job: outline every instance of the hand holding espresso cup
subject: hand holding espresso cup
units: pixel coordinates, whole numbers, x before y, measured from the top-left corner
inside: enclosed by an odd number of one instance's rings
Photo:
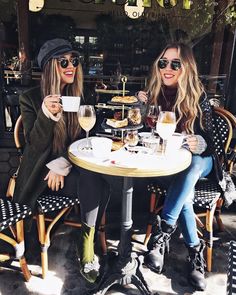
[[[60,102],[60,97],[62,96],[54,94],[56,95],[49,95],[45,97],[43,101],[45,106],[51,114],[55,115],[61,112],[62,112],[62,106]]]

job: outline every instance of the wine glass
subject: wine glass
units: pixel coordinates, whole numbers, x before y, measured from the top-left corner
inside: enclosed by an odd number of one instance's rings
[[[175,132],[176,126],[176,116],[174,112],[165,111],[161,111],[159,114],[158,119],[156,125],[156,130],[163,141],[162,148],[162,154],[165,154],[166,146],[168,138],[170,138],[173,134]]]
[[[151,129],[151,137],[154,137],[154,130],[156,126],[156,121],[157,123],[158,116],[161,110],[161,106],[151,105],[149,105],[147,111],[146,119],[146,123]]]
[[[92,149],[90,145],[89,146],[89,141],[88,136],[89,138],[89,132],[93,127],[95,125],[96,119],[96,115],[94,107],[91,105],[81,105],[78,112],[78,118],[80,126],[86,131],[86,146],[82,148],[82,150],[86,150],[88,151]]]

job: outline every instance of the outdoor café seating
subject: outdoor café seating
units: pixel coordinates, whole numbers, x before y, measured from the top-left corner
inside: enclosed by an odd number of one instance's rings
[[[6,246],[6,252],[0,254],[0,262],[4,262],[10,260],[18,260],[25,280],[29,281],[31,274],[28,268],[26,260],[24,256],[25,249],[24,232],[24,219],[30,216],[32,212],[30,208],[25,205],[21,205],[12,201],[0,197],[0,239],[10,245],[15,249],[14,254],[10,255]]]
[[[224,201],[221,188],[217,182],[209,178],[199,179],[195,187],[194,207],[199,236],[205,240],[206,244],[206,254],[207,270],[212,271],[212,260],[213,238],[213,220],[216,219],[220,231],[225,230],[220,216],[222,207],[224,203]],[[216,151],[223,164],[223,152],[222,148],[224,147],[225,154],[231,152],[229,151],[235,152],[236,146],[232,146],[233,131],[236,127],[236,118],[228,111],[218,107],[214,107],[216,116],[213,125],[214,134],[213,135]],[[158,185],[154,182],[148,184],[147,188],[150,193],[150,201],[149,208],[150,216],[148,222],[144,243],[146,245],[149,239],[151,233],[153,217],[157,214],[159,214],[162,208],[166,192],[166,190]],[[234,162],[233,159],[228,162],[229,171],[232,172]]]

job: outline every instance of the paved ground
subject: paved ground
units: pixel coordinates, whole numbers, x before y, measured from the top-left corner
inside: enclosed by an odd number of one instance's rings
[[[15,294],[20,295],[30,294],[41,295],[84,295],[86,291],[90,286],[85,282],[79,273],[79,268],[76,256],[75,246],[78,235],[76,231],[62,226],[56,233],[49,251],[49,273],[46,279],[42,280],[40,276],[40,259],[36,235],[32,237],[30,244],[30,250],[27,255],[28,264],[33,275],[29,283],[25,283],[21,274],[15,270],[15,266],[11,264],[11,269],[0,267],[0,294],[5,295],[11,295]],[[151,290],[161,295],[181,294],[182,295],[196,294],[211,295],[221,295],[226,294],[226,284],[227,254],[229,241],[236,238],[236,219],[235,208],[230,210],[224,211],[222,216],[225,226],[225,231],[221,233],[215,233],[216,240],[214,244],[213,259],[213,271],[207,274],[207,290],[204,292],[195,292],[186,280],[185,259],[187,252],[180,237],[177,231],[171,241],[171,252],[166,260],[164,272],[159,275],[152,272],[148,269],[142,267],[142,272]],[[109,223],[107,227],[108,244],[110,249],[116,249],[119,235],[119,226],[111,220],[118,220],[118,216],[108,218]],[[106,294],[120,295],[124,294],[129,295],[137,295],[141,293],[132,285],[123,287],[117,286],[113,286]],[[138,230],[145,224],[146,216],[134,215],[134,226],[135,238],[142,242],[144,237],[144,230]],[[134,242],[134,250],[142,261],[142,254],[145,249],[142,243]]]

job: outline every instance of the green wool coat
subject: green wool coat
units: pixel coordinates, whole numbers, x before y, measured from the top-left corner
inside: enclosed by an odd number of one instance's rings
[[[33,210],[35,209],[36,201],[40,194],[44,191],[47,186],[47,181],[43,181],[49,170],[46,166],[47,163],[54,159],[52,155],[52,151],[53,133],[56,122],[46,117],[41,108],[42,102],[41,92],[38,86],[27,91],[20,96],[20,105],[26,142],[17,180],[14,195],[14,200],[20,203],[29,205]],[[63,156],[67,158],[67,149],[61,154],[56,157]]]

